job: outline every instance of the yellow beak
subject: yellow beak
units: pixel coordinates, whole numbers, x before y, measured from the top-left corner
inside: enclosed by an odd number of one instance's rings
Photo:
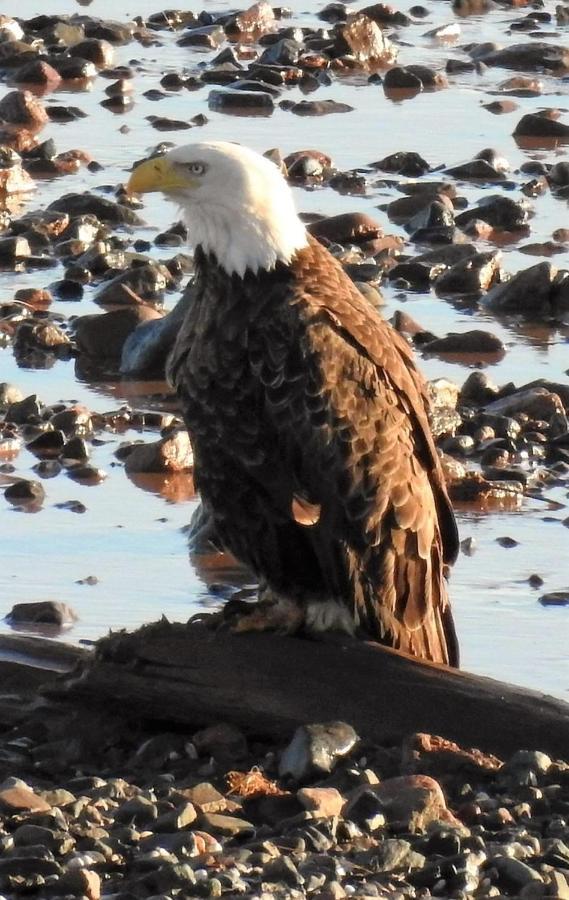
[[[183,172],[176,168],[164,157],[157,157],[145,161],[138,165],[132,172],[126,187],[128,193],[143,193],[157,191],[166,192],[183,188],[187,189],[193,187],[194,181]]]

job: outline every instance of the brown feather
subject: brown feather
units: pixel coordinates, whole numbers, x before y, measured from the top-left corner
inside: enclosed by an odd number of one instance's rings
[[[372,638],[427,659],[458,664],[458,650],[442,567],[456,558],[459,539],[429,425],[426,386],[417,371],[409,347],[359,293],[338,262],[312,238],[308,246],[297,253],[290,266],[278,264],[275,271],[229,277],[213,258],[197,252],[196,296],[179,335],[171,362],[171,376],[178,389],[194,447],[196,483],[213,514],[222,542],[275,591],[299,598],[333,599],[346,604],[358,626]]]

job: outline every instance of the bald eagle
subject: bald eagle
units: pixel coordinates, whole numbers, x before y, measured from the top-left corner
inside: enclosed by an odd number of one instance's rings
[[[169,376],[178,391],[194,451],[196,484],[224,546],[255,573],[261,584],[259,603],[239,618],[237,629],[340,630],[356,633],[424,659],[458,665],[458,648],[443,571],[457,557],[457,530],[428,421],[426,390],[407,343],[378,315],[330,253],[307,232],[296,211],[289,186],[273,162],[244,147],[223,141],[183,146],[137,165],[128,183],[130,193],[160,191],[179,204],[187,220],[195,250],[195,292],[169,361]]]

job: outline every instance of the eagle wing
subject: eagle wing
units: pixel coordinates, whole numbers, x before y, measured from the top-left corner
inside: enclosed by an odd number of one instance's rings
[[[367,633],[379,640],[424,658],[456,664],[459,658],[442,568],[456,557],[459,539],[428,421],[426,386],[416,369],[409,347],[372,308],[330,254],[313,240],[293,264],[294,275],[286,305],[266,302],[251,332],[249,351],[252,366],[262,386],[266,428],[275,444],[271,458],[275,470],[258,474],[273,499],[279,498],[279,505],[310,545],[329,594],[351,604],[351,614]],[[296,565],[308,564],[309,555],[301,555]],[[294,322],[302,323],[296,335]]]

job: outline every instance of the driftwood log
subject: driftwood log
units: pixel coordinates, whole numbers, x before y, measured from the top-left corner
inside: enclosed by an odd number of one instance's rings
[[[395,741],[415,731],[425,731],[505,757],[520,748],[539,749],[565,759],[569,745],[569,704],[542,694],[434,664],[419,662],[403,654],[372,644],[348,640],[331,643],[265,634],[241,635],[209,630],[201,624],[175,625],[163,621],[131,633],[119,633],[99,641],[95,652],[76,651],[62,668],[75,664],[73,671],[46,682],[42,691],[49,702],[108,712],[133,719],[164,723],[166,727],[194,728],[223,721],[234,723],[248,733],[288,739],[299,724],[343,719],[354,726],[362,738],[381,743]]]

